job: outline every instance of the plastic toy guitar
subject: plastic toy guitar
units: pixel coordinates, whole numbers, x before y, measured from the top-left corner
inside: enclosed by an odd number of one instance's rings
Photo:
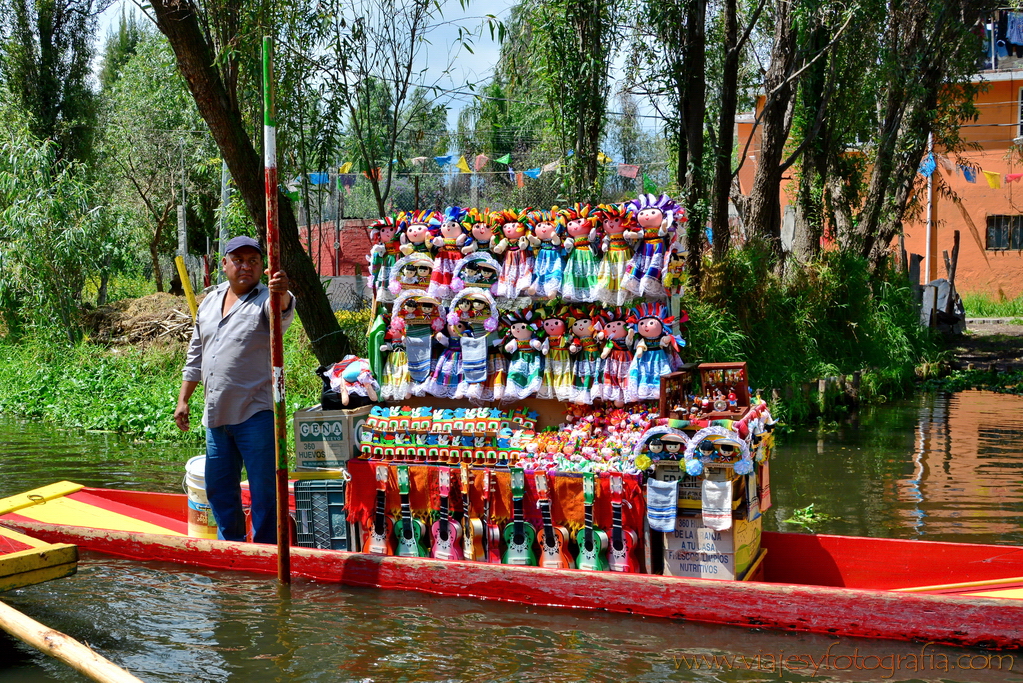
[[[470,490],[470,472],[468,463],[463,462],[460,466],[462,500],[464,509],[462,517],[463,531],[463,560],[486,561],[485,542],[485,528],[484,523],[481,519],[471,517]]]
[[[436,559],[455,560],[464,559],[460,542],[462,535],[461,526],[450,518],[449,509],[450,485],[450,470],[446,467],[441,467],[439,475],[440,505],[440,517],[432,526],[432,541],[431,556]]]
[[[411,514],[410,501],[410,485],[407,465],[398,465],[397,470],[397,475],[401,500],[401,518],[395,530],[397,538],[396,555],[406,557],[427,557],[428,554],[422,540],[426,533],[425,524],[421,521],[413,518]]]
[[[638,572],[638,562],[635,556],[635,551],[638,541],[638,536],[636,532],[630,529],[624,529],[622,525],[622,478],[618,475],[611,475],[610,480],[612,515],[613,522],[608,557],[608,567],[610,571],[632,573]]]
[[[385,505],[388,474],[388,466],[380,465],[375,468],[376,484],[376,507],[374,521],[363,547],[363,553],[386,555],[394,555],[395,551],[393,538],[391,534],[393,527],[393,521],[386,516]]]
[[[484,561],[496,564],[500,564],[502,560],[500,548],[501,534],[499,526],[491,522],[491,507],[492,501],[496,500],[496,478],[489,469],[485,469],[484,473],[483,482],[484,510],[482,519],[485,529],[483,537]]]
[[[608,568],[605,556],[608,545],[608,538],[605,532],[593,527],[594,483],[595,477],[593,473],[583,473],[583,481],[585,526],[577,532],[576,538],[579,548],[576,564],[577,569],[596,571],[606,571]]]
[[[552,521],[550,499],[547,492],[547,483],[546,474],[537,471],[535,478],[538,497],[537,505],[543,518],[543,526],[539,533],[539,558],[538,563],[540,567],[565,569],[572,567],[572,559],[567,550],[569,534],[567,529],[562,526],[554,526]]]
[[[503,564],[537,566],[537,558],[533,549],[536,533],[532,525],[525,522],[523,508],[524,486],[524,472],[522,468],[511,467],[511,478],[513,505],[513,521],[506,526],[504,533],[506,548],[503,559]]]

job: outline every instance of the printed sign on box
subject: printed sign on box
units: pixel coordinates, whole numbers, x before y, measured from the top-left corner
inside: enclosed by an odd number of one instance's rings
[[[664,534],[664,575],[703,578],[734,579],[741,577],[758,553],[761,539],[762,518],[754,521],[734,520],[732,529],[717,531],[703,526],[702,516],[678,515],[674,532]]]
[[[370,411],[370,406],[351,410],[325,411],[316,406],[310,409],[296,412],[294,416],[294,427],[296,450],[296,470],[344,467],[355,454],[360,444],[360,433]]]

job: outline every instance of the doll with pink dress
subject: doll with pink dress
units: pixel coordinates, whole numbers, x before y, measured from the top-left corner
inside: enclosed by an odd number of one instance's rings
[[[452,298],[451,282],[455,265],[463,256],[462,249],[468,239],[461,221],[467,211],[459,207],[454,206],[446,208],[439,225],[430,227],[431,244],[435,251],[434,258],[434,268],[432,273],[428,291],[430,295],[443,300]]]
[[[619,307],[605,311],[597,337],[602,345],[598,375],[602,400],[620,407],[628,401],[627,395],[629,370],[633,355],[630,349],[635,334],[628,324],[628,311]]]
[[[534,263],[533,248],[540,243],[530,232],[524,221],[528,210],[503,210],[490,212],[489,217],[491,223],[495,228],[495,235],[500,235],[500,240],[493,248],[494,252],[503,256],[502,272],[497,287],[497,296],[509,299],[518,298],[532,284]]]
[[[636,235],[629,230],[635,226],[634,217],[623,205],[601,205],[598,209],[597,214],[604,234],[602,248],[604,255],[598,269],[596,286],[593,293],[596,299],[610,306],[620,306],[633,297],[631,293],[622,286],[633,251],[626,237]]]
[[[627,208],[636,216],[636,220],[641,231],[641,242],[628,266],[621,286],[635,296],[647,299],[654,298],[665,298],[666,294],[662,279],[663,272],[666,266],[667,248],[668,240],[673,233],[676,214],[681,214],[681,208],[666,195],[655,196],[651,194],[643,194],[628,204]]]
[[[565,226],[566,237],[565,242],[566,259],[562,279],[561,296],[565,301],[576,302],[592,302],[597,284],[600,261],[597,252],[597,213],[587,204],[576,203],[570,208],[564,209],[560,212],[559,219]]]

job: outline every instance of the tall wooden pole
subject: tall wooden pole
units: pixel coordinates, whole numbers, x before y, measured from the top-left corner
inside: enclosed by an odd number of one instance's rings
[[[281,308],[281,293],[271,293],[271,308],[270,325],[272,382],[274,405],[276,457],[278,564],[278,578],[281,583],[290,583],[290,543],[286,415],[283,357],[283,339]],[[273,274],[280,270],[278,219],[278,182],[276,160],[276,137],[273,93],[272,40],[269,36],[263,38],[264,145],[266,212],[266,240],[269,272]]]

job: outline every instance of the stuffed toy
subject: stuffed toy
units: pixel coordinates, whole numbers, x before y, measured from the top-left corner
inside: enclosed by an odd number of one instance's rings
[[[632,354],[630,350],[635,332],[627,326],[628,313],[619,307],[605,311],[601,320],[601,329],[597,334],[598,340],[603,344],[598,371],[598,378],[602,400],[621,408],[628,400],[626,395]]]
[[[452,301],[447,319],[450,326],[460,323],[467,325],[471,333],[463,335],[460,340],[462,359],[462,382],[465,386],[464,394],[471,402],[478,403],[502,400],[508,364],[501,349],[502,342],[498,329],[499,321],[496,301],[486,288],[465,288]],[[485,257],[482,253],[472,257]]]
[[[553,299],[560,293],[564,267],[561,234],[564,226],[559,222],[559,210],[555,207],[548,211],[530,211],[525,219],[537,243],[532,284],[525,290],[529,296]]]
[[[632,255],[632,249],[626,239],[626,234],[630,227],[634,227],[634,216],[622,205],[601,205],[597,212],[604,236],[602,248],[605,255],[599,266],[594,296],[600,301],[609,306],[621,306],[631,298],[631,294],[621,286]]]
[[[468,235],[468,242],[461,249],[463,254],[467,255],[478,252],[484,252],[493,257],[494,253],[492,249],[498,241],[494,238],[494,229],[489,220],[490,209],[486,209],[482,212],[476,208],[469,208],[462,219],[462,224]]]
[[[456,294],[467,288],[478,288],[485,289],[493,295],[496,290],[501,268],[497,261],[486,252],[478,251],[464,257],[457,262],[452,275],[451,286],[452,293]]]
[[[523,221],[528,211],[504,210],[489,213],[489,220],[502,237],[492,251],[503,256],[503,266],[497,289],[497,296],[509,299],[517,298],[532,284],[534,263],[533,247],[540,243],[529,231]]]
[[[642,240],[627,268],[621,286],[635,296],[647,299],[654,298],[665,298],[666,294],[662,279],[662,273],[666,266],[667,240],[673,230],[676,213],[681,213],[680,207],[666,195],[655,196],[651,194],[644,194],[629,203],[627,207],[635,216],[641,232]]]
[[[445,209],[440,225],[430,227],[431,243],[436,250],[434,260],[434,268],[428,290],[429,295],[439,299],[450,299],[454,293],[451,289],[451,282],[455,265],[463,256],[462,249],[468,239],[461,221],[467,210],[455,206]]]
[[[404,319],[405,327],[402,340],[408,359],[408,367],[411,395],[423,396],[432,371],[432,348],[433,334],[444,328],[444,317],[439,301],[422,290],[406,290],[395,299],[393,316],[400,316]]]
[[[401,252],[407,256],[416,253],[431,255],[431,229],[440,228],[440,218],[433,211],[418,211],[406,214],[407,220],[407,226],[401,236]]]
[[[599,261],[596,253],[597,227],[597,217],[589,205],[577,203],[573,207],[560,211],[559,221],[564,224],[566,233],[565,248],[567,255],[562,278],[561,296],[565,301],[578,302],[593,302],[598,275]]]
[[[568,333],[572,322],[567,306],[536,309],[536,314],[544,338],[540,348],[544,358],[543,380],[536,397],[544,399],[554,399],[564,402],[572,401],[574,393],[571,356],[569,350],[569,340]]]
[[[397,260],[401,257],[399,232],[404,230],[407,224],[403,213],[395,216],[389,216],[379,219],[370,225],[370,239],[374,244],[368,256],[373,285],[374,294],[378,302],[388,302],[393,301],[393,296],[388,288],[391,278],[391,272]]]
[[[396,307],[385,335],[384,342],[379,349],[383,352],[387,352],[388,356],[382,373],[381,380],[380,401],[404,401],[409,395],[411,384],[408,366],[408,358],[403,341],[406,327],[405,318],[401,312],[408,307]],[[410,305],[413,314],[415,310],[414,300]]]
[[[463,377],[462,340],[473,335],[471,324],[459,320],[453,324],[449,323],[447,335],[439,331],[435,334],[435,338],[445,349],[435,366],[426,387],[426,393],[436,397],[459,399],[464,398],[468,386]]]
[[[629,367],[626,401],[630,402],[655,399],[660,397],[661,378],[681,367],[681,360],[677,352],[684,341],[672,334],[670,326],[674,321],[674,317],[669,315],[667,306],[663,303],[652,302],[643,304],[632,311],[629,321],[638,335],[635,346],[635,351]]]
[[[509,357],[508,370],[503,400],[507,402],[519,401],[535,394],[542,384],[543,374],[543,357],[541,353],[541,342],[535,338],[535,320],[531,310],[527,309],[519,313],[511,312],[504,317],[510,339],[505,344],[505,350]]]
[[[327,367],[319,367],[316,372],[323,378],[325,386],[321,399],[321,406],[324,410],[356,408],[371,404],[377,400],[379,387],[371,372],[368,360],[351,355],[347,355],[339,362]]]
[[[589,404],[602,398],[601,385],[597,376],[601,351],[596,335],[599,329],[599,312],[595,307],[573,309],[570,314],[571,321],[571,337],[569,351],[574,358],[572,363],[573,388],[571,401],[578,404]]]

